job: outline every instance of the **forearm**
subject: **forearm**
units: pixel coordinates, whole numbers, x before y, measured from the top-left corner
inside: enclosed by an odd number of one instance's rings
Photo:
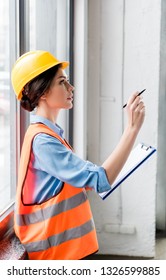
[[[145,109],[144,104],[141,100],[140,95],[139,97],[138,92],[132,94],[128,101],[126,109],[127,110],[128,118],[128,124],[118,144],[112,153],[102,165],[105,170],[108,180],[111,186],[114,181],[123,167],[133,147],[136,138],[143,123],[145,115]]]

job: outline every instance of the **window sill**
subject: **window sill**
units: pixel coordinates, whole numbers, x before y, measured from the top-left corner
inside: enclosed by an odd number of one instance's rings
[[[8,237],[6,238],[1,240],[0,243],[0,260],[22,260],[27,259],[27,254],[23,246],[20,242],[18,238],[16,237],[14,233],[13,233]]]
[[[13,202],[2,212],[4,213],[0,213],[0,260],[19,260],[28,259],[27,256],[27,254],[23,246],[20,242],[18,238],[16,236],[13,229],[13,212],[14,204]]]

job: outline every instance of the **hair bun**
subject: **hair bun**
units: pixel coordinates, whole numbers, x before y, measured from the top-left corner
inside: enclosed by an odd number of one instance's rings
[[[22,97],[20,103],[21,101],[21,106],[26,110],[30,112],[34,110],[34,108],[35,108],[31,102],[31,101],[28,96],[28,91],[24,89],[22,92]]]
[[[30,112],[34,109],[31,108],[31,105],[28,100],[21,100],[21,106],[26,110]]]

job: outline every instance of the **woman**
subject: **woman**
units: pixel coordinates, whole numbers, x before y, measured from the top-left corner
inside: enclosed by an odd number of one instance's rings
[[[26,133],[22,148],[20,163],[16,201],[15,220],[15,231],[20,240],[25,247],[28,253],[29,259],[82,259],[98,250],[98,245],[95,228],[92,215],[87,197],[85,188],[88,187],[98,192],[106,191],[110,189],[112,184],[126,161],[129,155],[139,131],[143,123],[145,114],[145,107],[137,92],[131,95],[127,104],[128,123],[120,140],[117,146],[113,152],[100,167],[88,161],[85,161],[77,157],[68,143],[63,137],[63,131],[56,123],[60,109],[71,109],[73,105],[73,94],[74,88],[69,82],[64,69],[68,66],[68,62],[60,62],[48,52],[44,51],[33,51],[25,54],[18,59],[15,64],[12,71],[12,84],[18,100],[20,100],[22,106],[25,110],[32,111],[35,109],[35,114],[31,116],[31,123]]]

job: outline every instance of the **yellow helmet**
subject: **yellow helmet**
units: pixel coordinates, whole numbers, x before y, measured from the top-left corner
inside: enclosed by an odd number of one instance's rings
[[[46,51],[39,50],[35,51],[30,51],[24,54],[20,57],[18,59],[14,65],[14,66],[11,73],[11,77],[12,85],[18,100],[22,99],[22,91],[25,85],[34,78],[38,76],[40,74],[54,66],[60,64],[62,64],[62,68],[65,69],[69,64],[69,62],[65,61],[60,61],[54,57],[51,53],[50,53]]]

